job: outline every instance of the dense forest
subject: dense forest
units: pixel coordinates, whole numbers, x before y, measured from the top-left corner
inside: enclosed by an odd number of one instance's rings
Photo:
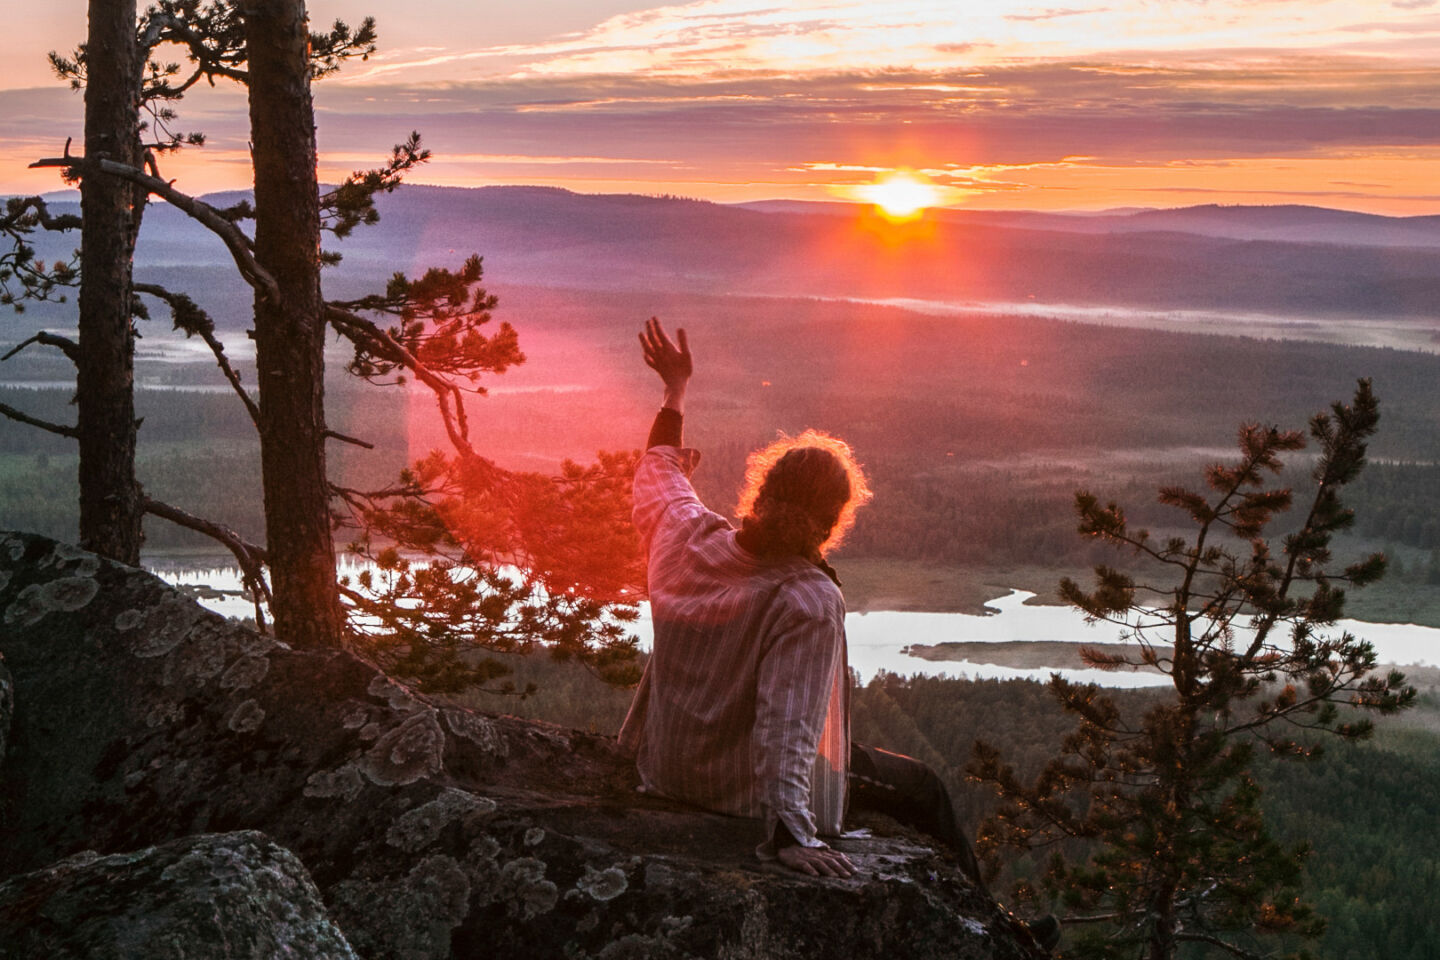
[[[495,392],[471,403],[487,455],[525,469],[640,444],[654,399],[631,342],[636,319],[654,311],[690,327],[700,363],[687,433],[706,458],[695,479],[707,501],[722,510],[731,505],[747,452],[783,431],[819,426],[847,437],[863,457],[879,496],[862,516],[847,549],[851,556],[912,558],[961,563],[1072,566],[1095,558],[1072,533],[1071,501],[1077,487],[1126,504],[1138,522],[1163,526],[1174,519],[1152,505],[1157,484],[1192,478],[1205,461],[1229,455],[1236,425],[1248,419],[1294,427],[1369,376],[1381,401],[1381,428],[1371,449],[1375,460],[1352,491],[1359,536],[1410,550],[1405,569],[1440,545],[1440,412],[1440,357],[1394,350],[1171,333],[1010,316],[929,317],[892,308],[805,300],[625,294],[513,288],[503,291],[498,315],[518,324],[528,363],[488,384]],[[141,471],[161,494],[248,532],[257,530],[259,513],[253,430],[231,395],[198,391],[221,386],[210,363],[147,362],[142,350],[139,394]],[[377,451],[334,445],[330,455],[342,482],[392,477],[403,463],[441,444],[437,426],[413,411],[401,390],[360,392],[337,377],[326,392],[333,428],[377,444]],[[11,424],[0,427],[0,508],[12,526],[66,535],[66,440]],[[0,401],[62,423],[68,416],[69,390],[0,387]],[[29,351],[4,364],[8,382],[40,384],[61,372],[51,359]],[[151,548],[195,542],[155,527]]]

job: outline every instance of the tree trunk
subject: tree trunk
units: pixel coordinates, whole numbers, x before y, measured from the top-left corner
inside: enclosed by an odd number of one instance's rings
[[[267,544],[273,584],[273,614],[278,636],[297,647],[338,644],[342,628],[329,514],[324,445],[323,370],[324,325],[319,275],[319,221],[316,146],[308,60],[308,25],[304,0],[246,0],[241,5],[245,23],[249,68],[249,98],[255,183],[256,260],[274,276],[280,293],[276,303],[257,293],[255,304],[255,333],[260,401],[260,433]]]
[[[80,540],[89,550],[128,564],[138,565],[143,507],[134,472],[136,433],[133,398],[132,257],[145,197],[145,191],[115,177],[92,175],[81,180],[82,231],[79,309],[79,354],[76,401],[79,438]],[[142,163],[138,118],[140,64],[136,38],[136,0],[90,0],[86,53],[88,79],[85,89],[85,156],[92,159],[104,157],[136,167]]]
[[[1175,935],[1176,929],[1173,900],[1175,894],[1173,890],[1162,890],[1156,899],[1156,913],[1152,920],[1151,935],[1147,947],[1146,960],[1174,960],[1176,947]]]

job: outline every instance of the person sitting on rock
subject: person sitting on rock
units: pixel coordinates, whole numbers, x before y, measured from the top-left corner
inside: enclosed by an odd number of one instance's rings
[[[842,595],[836,573],[824,559],[853,523],[855,511],[872,497],[863,473],[845,442],[814,431],[780,441],[750,456],[738,530],[702,504],[688,480],[699,454],[682,446],[683,403],[694,363],[683,328],[674,343],[654,317],[640,335],[644,361],[663,379],[665,396],[634,478],[634,522],[646,550],[654,636],[652,653],[619,737],[635,753],[644,790],[720,812],[759,819],[764,831],[756,854],[809,876],[850,877],[856,872],[850,860],[820,838],[840,836],[846,807],[875,809],[929,833],[950,849],[967,877],[984,890],[978,865],[942,780],[922,762],[850,741],[849,681]]]

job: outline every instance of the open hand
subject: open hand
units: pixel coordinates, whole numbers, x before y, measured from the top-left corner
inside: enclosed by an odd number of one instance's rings
[[[854,876],[856,869],[850,860],[842,853],[828,847],[809,847],[794,845],[781,848],[776,853],[778,860],[789,869],[812,876],[821,876],[845,878]]]
[[[682,397],[687,383],[693,372],[693,363],[685,330],[677,329],[678,345],[669,338],[658,318],[652,317],[639,335],[644,362],[658,373],[665,385],[667,402]]]

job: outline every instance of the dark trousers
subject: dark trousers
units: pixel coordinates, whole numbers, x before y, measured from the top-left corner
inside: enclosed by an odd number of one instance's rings
[[[984,891],[985,887],[976,857],[944,783],[928,765],[916,759],[859,743],[852,743],[848,779],[849,809],[878,812],[925,833],[941,842],[953,852],[962,871]]]

